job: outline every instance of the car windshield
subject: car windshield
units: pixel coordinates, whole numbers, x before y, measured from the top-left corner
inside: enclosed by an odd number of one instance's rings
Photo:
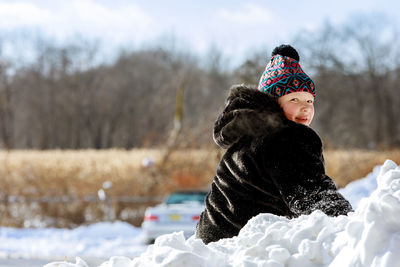
[[[206,194],[205,192],[196,192],[192,193],[175,193],[170,195],[167,199],[166,204],[176,204],[188,202],[195,202],[204,203],[204,201]]]

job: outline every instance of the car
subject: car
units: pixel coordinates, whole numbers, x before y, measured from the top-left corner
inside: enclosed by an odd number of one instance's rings
[[[150,245],[158,236],[178,231],[183,231],[185,238],[187,238],[194,234],[196,226],[201,214],[205,208],[205,198],[208,192],[200,190],[188,190],[184,191],[179,191],[171,193],[164,202],[154,207],[150,207],[145,210],[144,220],[142,224],[142,228],[145,236],[145,242]]]

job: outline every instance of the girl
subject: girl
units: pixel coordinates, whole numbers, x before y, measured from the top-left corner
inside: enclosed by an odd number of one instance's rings
[[[236,236],[249,219],[261,213],[269,213],[292,218],[319,210],[331,216],[346,215],[352,208],[348,201],[338,192],[335,183],[325,173],[321,138],[309,127],[314,115],[315,86],[313,82],[301,68],[297,51],[289,45],[282,45],[275,48],[257,89],[241,85],[232,88],[225,108],[216,121],[214,127],[214,140],[220,147],[228,149],[219,164],[211,186],[211,190],[206,199],[206,207],[197,225],[196,236],[207,243],[230,237]]]

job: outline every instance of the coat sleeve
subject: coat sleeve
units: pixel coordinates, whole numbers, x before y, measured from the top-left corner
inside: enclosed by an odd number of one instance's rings
[[[352,210],[350,203],[339,193],[333,180],[325,174],[325,170],[324,161],[322,153],[322,144],[318,135],[310,128],[300,125],[296,125],[288,130],[280,136],[279,142],[275,142],[276,147],[269,165],[271,169],[272,180],[278,189],[283,199],[291,211],[295,216],[299,216],[303,214],[309,214],[316,210],[320,210],[330,216],[345,215]]]

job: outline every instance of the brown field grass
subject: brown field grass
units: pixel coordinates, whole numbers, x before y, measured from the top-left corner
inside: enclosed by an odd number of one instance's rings
[[[168,163],[161,169],[159,165],[161,154],[159,150],[141,149],[128,151],[120,150],[109,150],[97,151],[93,150],[75,151],[20,151],[0,152],[0,176],[8,194],[34,197],[39,196],[53,196],[62,195],[83,196],[97,193],[102,186],[103,182],[110,181],[113,185],[109,190],[110,195],[122,195],[145,196],[163,193],[176,186],[183,187],[196,187],[206,185],[201,179],[207,172],[210,162],[209,153],[205,151],[186,151],[172,154]],[[142,160],[146,158],[153,158],[155,165],[148,167],[142,166]]]
[[[324,153],[326,166],[326,173],[337,183],[338,187],[343,187],[350,182],[364,177],[371,172],[375,166],[383,164],[387,159],[393,160],[396,164],[400,164],[400,150],[384,151],[354,150],[329,150]]]
[[[172,190],[194,188],[206,188],[210,184],[219,160],[222,155],[222,150],[185,150],[173,151],[169,156],[167,161],[162,164],[162,151],[155,149],[136,149],[131,151],[121,150],[92,150],[72,151],[64,150],[42,151],[26,151],[20,150],[0,152],[0,221],[0,225],[19,226],[35,226],[40,224],[32,224],[32,217],[48,226],[69,227],[96,221],[117,219],[128,221],[138,226],[142,219],[144,208],[149,205],[155,205],[154,201],[149,200],[138,203],[121,199],[123,197],[146,197],[163,196]],[[335,180],[339,187],[343,187],[349,182],[365,176],[371,172],[374,166],[382,164],[388,158],[400,164],[400,151],[387,151],[381,152],[357,150],[331,150],[324,153],[325,157],[327,174]],[[141,162],[148,157],[154,159],[154,164],[146,167]],[[107,198],[100,201],[97,194],[100,189],[106,193]],[[113,186],[104,188],[105,182]],[[68,198],[59,200],[59,196]]]

